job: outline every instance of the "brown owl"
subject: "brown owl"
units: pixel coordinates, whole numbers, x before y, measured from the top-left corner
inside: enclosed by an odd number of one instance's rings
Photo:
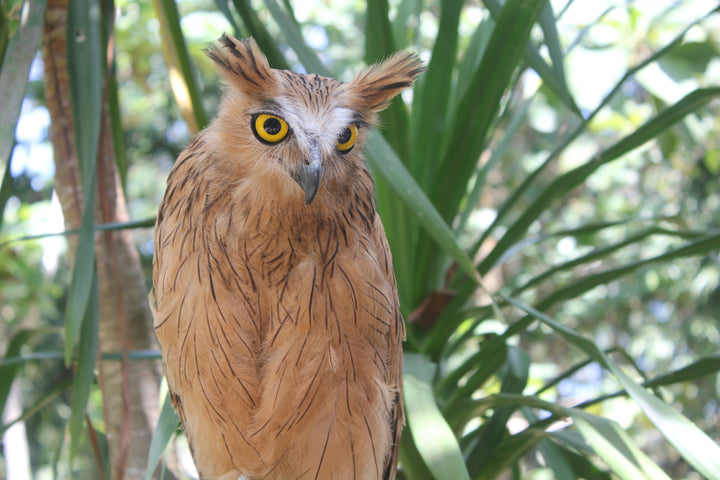
[[[155,326],[172,400],[182,420],[198,471],[203,479],[394,479],[404,415],[402,397],[402,341],[405,335],[390,253],[381,221],[375,210],[373,181],[364,163],[362,147],[378,114],[399,92],[408,87],[424,69],[416,54],[400,52],[381,64],[371,66],[346,83],[317,75],[272,69],[254,41],[224,36],[206,52],[219,68],[227,85],[216,117],[180,155],[170,175],[156,225],[153,281]]]

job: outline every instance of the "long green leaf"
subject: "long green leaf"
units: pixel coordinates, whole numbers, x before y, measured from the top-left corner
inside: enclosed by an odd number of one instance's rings
[[[428,192],[440,164],[441,152],[444,147],[443,140],[443,132],[448,129],[448,109],[459,37],[458,29],[463,0],[449,0],[440,3],[440,21],[437,39],[433,47],[432,56],[428,66],[428,71],[423,75],[415,92],[413,107],[413,159],[410,167],[421,187]]]
[[[365,15],[366,19],[365,30],[365,61],[369,64],[381,61],[396,49],[395,43],[389,18],[389,4],[388,0],[368,0]]]
[[[618,242],[595,249],[588,253],[553,267],[530,279],[526,282],[513,290],[512,295],[515,296],[519,293],[550,278],[557,273],[571,269],[578,266],[590,264],[592,262],[608,256],[614,252],[627,246],[636,244],[640,241],[650,236],[661,235],[670,237],[687,238],[690,236],[698,236],[698,232],[694,232],[674,231],[659,227],[653,226],[629,236]],[[554,234],[545,238],[555,237]],[[582,235],[586,233],[579,233]]]
[[[424,461],[437,480],[446,479],[470,480],[457,439],[441,414],[434,397],[432,384],[435,373],[436,367],[427,357],[416,354],[406,354],[404,364],[404,388],[407,419],[410,426],[414,442]]]
[[[438,172],[453,172],[453,175],[439,175],[431,196],[439,212],[446,221],[452,221],[460,201],[465,193],[465,189],[457,184],[457,179],[467,179],[474,169],[481,152],[487,142],[488,133],[497,116],[503,96],[517,67],[529,38],[530,32],[546,0],[508,0],[504,5],[498,18],[481,63],[468,90],[460,103],[456,117],[452,123],[451,133]]]
[[[77,0],[70,3],[67,29],[68,63],[69,82],[73,108],[73,128],[75,136],[75,143],[82,182],[83,210],[80,231],[75,258],[65,320],[65,362],[69,363],[78,338],[92,289],[95,256],[94,245],[94,213],[95,181],[100,127],[103,75],[103,60],[101,28],[101,15],[99,3],[88,0]]]
[[[554,291],[538,303],[538,307],[543,310],[558,302],[576,297],[598,286],[626,276],[642,267],[659,262],[665,262],[684,257],[704,255],[716,251],[720,246],[720,233],[716,232],[680,247],[671,249],[664,253],[649,258],[636,261],[581,278],[577,279],[571,284]]]
[[[690,381],[708,375],[714,374],[720,371],[720,354],[714,354],[702,358],[680,369],[664,374],[658,376],[646,382],[643,386],[652,387],[668,385]]]
[[[540,77],[548,88],[563,101],[570,110],[580,117],[582,117],[580,110],[576,104],[567,86],[563,65],[564,56],[559,41],[556,24],[550,2],[546,2],[537,21],[542,28],[545,38],[545,42],[552,61],[551,67],[540,54],[536,46],[531,41],[526,44],[523,52],[525,61]],[[483,2],[494,17],[499,16],[501,9],[501,3],[497,0],[487,0]]]
[[[365,37],[365,63],[372,64],[381,61],[388,57],[395,52],[396,48],[389,17],[389,4],[387,0],[371,0],[367,3],[366,14]],[[410,137],[409,133],[410,125],[409,115],[405,104],[401,97],[397,96],[392,101],[388,108],[381,112],[381,118],[382,132],[402,160],[408,161],[410,149]],[[400,220],[399,216],[395,217],[395,221]]]
[[[606,355],[598,348],[594,342],[582,336],[539,311],[507,295],[500,295],[506,300],[521,310],[533,316],[560,334],[567,340],[605,368],[611,371],[648,418],[689,464],[705,477],[712,480],[720,480],[720,446],[714,442],[696,426],[673,408],[651,394],[627,375]]]
[[[12,195],[13,179],[11,171],[12,156],[8,157],[6,166],[0,186],[0,230],[1,232],[4,221],[4,213],[7,202]]]
[[[116,66],[114,53],[110,70],[107,76],[107,107],[110,126],[110,134],[112,138],[113,152],[123,192],[127,192],[127,177],[128,163],[126,153],[124,136],[125,132],[122,124],[119,93],[119,89],[116,74]]]
[[[467,467],[472,472],[482,472],[486,463],[494,456],[496,447],[506,435],[506,425],[511,415],[517,410],[518,406],[514,405],[496,409],[488,421],[484,423],[481,433],[477,438],[475,443],[468,455]],[[501,393],[510,393],[521,394],[527,383],[530,364],[530,359],[528,354],[519,348],[510,346],[507,350],[507,361],[501,373]]]
[[[17,356],[10,356],[0,360],[0,368],[34,361],[55,361],[64,359],[64,352],[44,351],[42,352],[34,352]],[[102,360],[123,360],[126,358],[130,360],[161,360],[161,354],[159,350],[132,350],[124,353],[120,352],[104,352],[100,355]]]
[[[97,279],[93,276],[92,288],[88,307],[85,313],[85,318],[83,319],[73,382],[70,419],[69,420],[70,444],[69,460],[71,465],[76,455],[84,426],[84,421],[91,388],[94,381],[94,372],[97,356],[99,340],[98,336],[99,328],[99,305]]]
[[[393,262],[398,280],[398,293],[403,305],[411,303],[412,291],[413,268],[417,261],[414,248],[419,229],[417,224],[406,204],[397,201],[392,188],[383,177],[377,177],[375,183],[377,208],[384,222],[386,235],[393,254]],[[365,18],[365,62],[371,64],[384,59],[394,52],[395,44],[389,19],[389,6],[387,0],[373,0],[368,2]],[[400,96],[394,98],[389,107],[381,113],[382,134],[402,161],[407,162],[410,155],[409,116],[406,106]]]
[[[8,41],[9,33],[9,26],[7,20],[7,14],[6,14],[3,2],[0,2],[0,67],[2,66],[4,57],[6,50]]]
[[[0,76],[0,97],[2,104],[2,114],[0,114],[0,162],[9,159],[14,143],[16,126],[20,113],[32,61],[36,53],[41,32],[46,4],[46,0],[26,1],[23,7],[22,20],[19,26],[12,36],[7,37],[7,46],[1,63]],[[6,17],[3,13],[2,21],[5,28],[0,35],[8,36]]]
[[[492,16],[486,16],[481,21],[476,28],[464,53],[463,57],[458,66],[457,79],[451,93],[448,117],[455,118],[460,101],[464,96],[470,85],[484,55],[489,41],[495,26],[495,22]]]
[[[443,220],[392,149],[380,135],[374,134],[368,140],[365,148],[368,154],[368,162],[374,170],[384,177],[403,201],[409,206],[411,211],[428,233],[441,247],[473,281],[477,281],[473,263],[461,246],[457,242],[451,229]]]
[[[504,130],[502,138],[493,146],[490,158],[483,166],[478,169],[474,181],[472,189],[464,201],[465,204],[461,210],[456,231],[459,233],[464,231],[466,223],[472,212],[476,210],[480,196],[484,188],[488,174],[489,174],[505,155],[520,127],[525,123],[532,102],[529,98],[520,108],[510,113],[510,119]]]
[[[146,471],[145,480],[150,480],[161,459],[162,455],[179,425],[180,420],[172,405],[168,394],[164,400],[160,416],[152,438],[149,453],[147,470]]]

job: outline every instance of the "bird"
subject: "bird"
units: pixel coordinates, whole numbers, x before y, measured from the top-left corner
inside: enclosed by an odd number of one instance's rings
[[[365,163],[362,149],[382,110],[426,69],[417,54],[404,50],[362,70],[346,83],[319,75],[272,68],[255,41],[224,34],[204,51],[217,67],[224,84],[216,115],[179,155],[169,175],[155,225],[151,303],[170,399],[180,417],[200,479],[245,480],[276,479],[394,479],[397,471],[399,444],[403,427],[402,368],[405,331],[388,242],[376,208],[374,180]]]

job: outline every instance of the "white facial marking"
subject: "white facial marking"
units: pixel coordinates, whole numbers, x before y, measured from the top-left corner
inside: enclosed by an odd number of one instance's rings
[[[327,109],[311,110],[286,97],[280,97],[275,99],[281,108],[283,117],[292,130],[301,148],[308,149],[315,141],[325,155],[335,151],[338,137],[345,127],[352,123],[354,116],[354,111],[344,107],[331,107]]]

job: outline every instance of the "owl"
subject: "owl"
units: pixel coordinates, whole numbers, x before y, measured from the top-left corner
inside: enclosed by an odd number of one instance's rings
[[[402,395],[402,344],[405,334],[387,240],[375,206],[373,180],[364,163],[362,147],[379,114],[399,92],[410,86],[425,67],[414,53],[398,53],[382,63],[369,67],[346,83],[314,74],[306,75],[271,68],[254,41],[224,35],[206,51],[224,77],[225,89],[215,118],[180,155],[169,176],[156,224],[151,303],[171,399],[183,425],[199,473],[202,479],[394,479],[404,418]]]

